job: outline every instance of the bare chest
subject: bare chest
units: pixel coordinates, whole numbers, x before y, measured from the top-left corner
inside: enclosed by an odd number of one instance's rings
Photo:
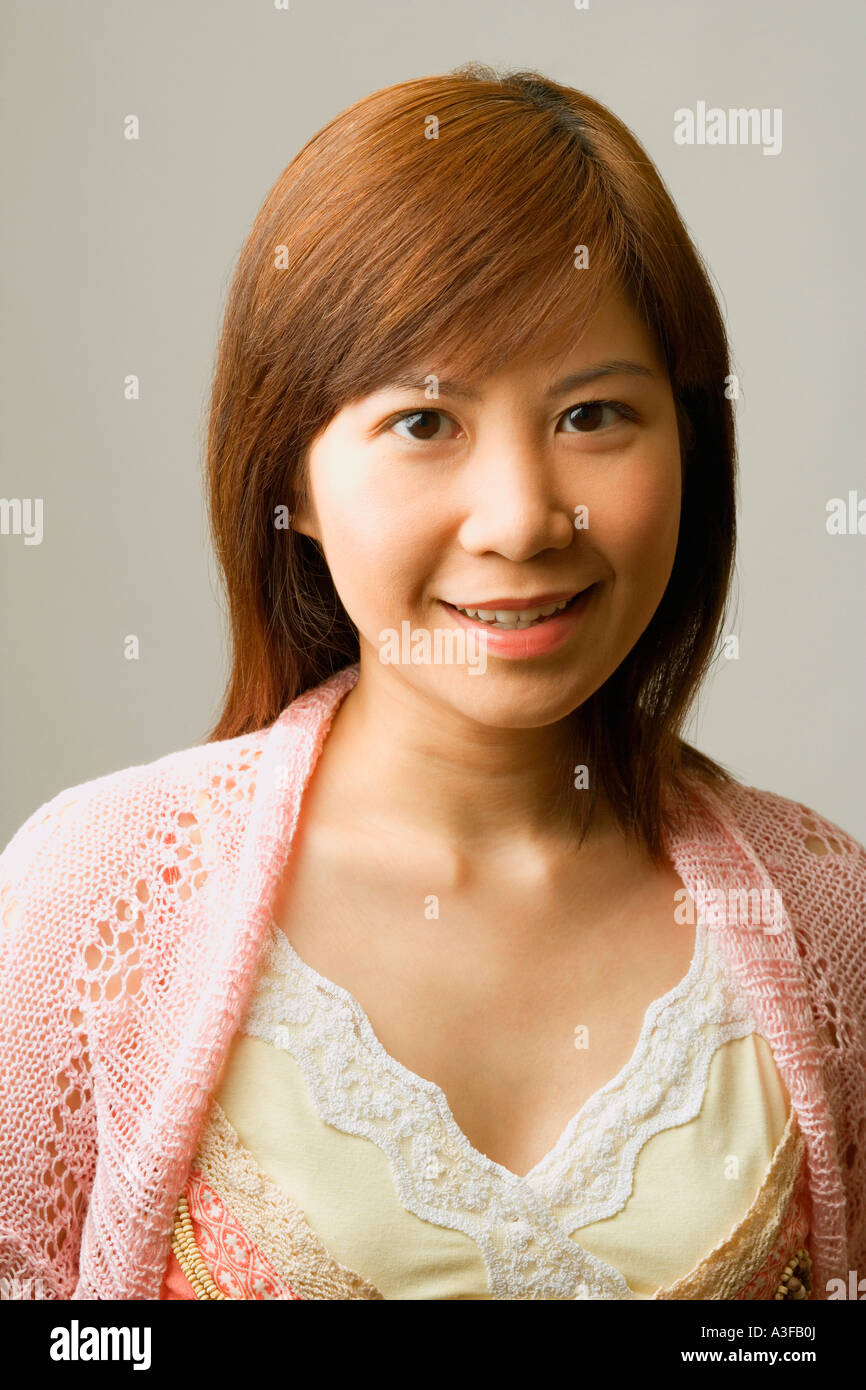
[[[635,1049],[648,1005],[676,985],[688,971],[694,950],[694,927],[676,923],[674,893],[684,885],[671,867],[612,873],[603,892],[596,880],[589,895],[581,872],[544,883],[518,881],[503,874],[463,884],[441,881],[431,867],[368,853],[335,862],[326,841],[312,838],[292,858],[272,906],[275,920],[306,965],[350,992],[362,1007],[383,1049],[409,1070],[441,1087],[457,1125],[475,1148],[513,1172],[525,1174],[541,1160],[588,1098],[622,1069]]]

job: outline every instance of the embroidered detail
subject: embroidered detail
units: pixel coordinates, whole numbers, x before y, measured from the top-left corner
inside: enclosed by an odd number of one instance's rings
[[[694,958],[685,979],[647,1009],[637,1048],[622,1071],[586,1103],[565,1129],[555,1147],[523,1178],[476,1151],[457,1125],[442,1089],[399,1064],[380,1044],[361,1005],[346,991],[305,964],[273,921],[257,988],[242,1024],[243,1030],[289,1052],[298,1061],[319,1116],[338,1130],[370,1139],[388,1156],[397,1192],[406,1210],[434,1224],[465,1232],[477,1245],[485,1258],[491,1297],[512,1299],[635,1298],[621,1273],[571,1240],[571,1231],[622,1209],[631,1193],[637,1154],[653,1132],[694,1119],[701,1108],[711,1056],[722,1042],[754,1031],[754,1019],[744,999],[719,965],[704,923],[698,920]],[[559,1220],[550,1205],[568,1202],[568,1222]]]
[[[784,1132],[775,1151],[760,1189],[748,1210],[727,1236],[685,1276],[655,1294],[654,1299],[722,1300],[771,1298],[785,1262],[784,1252],[790,1250],[792,1237],[800,1244],[809,1230],[804,1199],[807,1177],[805,1140],[798,1125],[796,1111],[792,1106]]]
[[[807,1249],[801,1248],[794,1251],[786,1265],[774,1296],[775,1300],[801,1300],[810,1298],[812,1283],[812,1260]]]
[[[203,1228],[199,1243],[222,1287],[234,1287],[233,1298],[282,1298],[332,1300],[383,1299],[375,1285],[334,1259],[307,1222],[300,1208],[266,1175],[240,1141],[238,1134],[217,1102],[212,1100],[196,1156],[196,1168],[201,1177],[191,1176],[194,1201],[201,1194],[200,1206]],[[232,1240],[230,1255],[237,1243],[251,1251],[249,1264],[235,1268],[234,1286],[213,1263],[226,1255],[205,1233],[214,1229],[214,1221],[228,1224]]]

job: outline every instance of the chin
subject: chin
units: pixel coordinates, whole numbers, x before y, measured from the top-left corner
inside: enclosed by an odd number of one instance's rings
[[[439,692],[441,699],[479,724],[491,728],[535,729],[545,727],[566,718],[578,708],[597,687],[562,677],[557,681],[546,682],[536,672],[520,691],[514,686],[510,689],[503,689],[503,683],[489,668],[485,674],[468,678],[468,687]]]

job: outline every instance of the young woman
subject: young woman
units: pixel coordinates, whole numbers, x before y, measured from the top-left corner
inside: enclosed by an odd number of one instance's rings
[[[209,505],[230,608],[233,663],[223,710],[206,743],[65,791],[30,817],[0,859],[4,1041],[13,1081],[1,1091],[0,1272],[19,1291],[38,1278],[48,1298],[827,1299],[866,1256],[865,848],[805,806],[743,784],[684,741],[680,730],[722,633],[735,541],[734,419],[726,332],[705,270],[651,161],[627,128],[595,100],[536,75],[470,67],[378,91],[337,116],[300,151],[269,194],[239,259],[219,350],[208,444]]]

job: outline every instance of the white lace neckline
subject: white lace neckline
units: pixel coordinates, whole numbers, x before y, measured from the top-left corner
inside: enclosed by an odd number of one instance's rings
[[[553,1146],[525,1176],[518,1175],[476,1149],[458,1125],[442,1088],[399,1063],[382,1045],[358,999],[305,962],[273,919],[263,967],[242,1030],[290,1053],[299,1064],[319,1116],[338,1130],[372,1139],[388,1157],[403,1207],[430,1222],[466,1232],[486,1258],[492,1297],[529,1298],[634,1297],[621,1273],[576,1244],[570,1232],[622,1209],[632,1189],[635,1157],[652,1132],[693,1118],[700,1109],[712,1054],[723,1040],[753,1031],[754,1021],[746,1001],[720,967],[715,951],[708,949],[708,930],[699,916],[692,962],[680,982],[648,1006],[634,1052],[621,1070],[583,1104]]]
[[[626,1083],[639,1069],[645,1057],[653,1030],[661,1014],[690,992],[707,964],[707,929],[700,915],[696,925],[695,947],[688,970],[678,983],[647,1006],[634,1050],[619,1072],[589,1097],[566,1125],[552,1148],[523,1176],[491,1159],[474,1146],[457,1123],[443,1088],[405,1066],[386,1050],[374,1030],[365,1009],[351,992],[320,973],[299,955],[286,935],[271,916],[269,923],[269,958],[290,962],[300,977],[331,998],[340,1000],[350,1012],[361,1036],[377,1066],[427,1093],[436,1103],[455,1141],[477,1160],[513,1182],[529,1182],[539,1177],[569,1145],[576,1132],[590,1112],[598,1107],[599,1102]]]

